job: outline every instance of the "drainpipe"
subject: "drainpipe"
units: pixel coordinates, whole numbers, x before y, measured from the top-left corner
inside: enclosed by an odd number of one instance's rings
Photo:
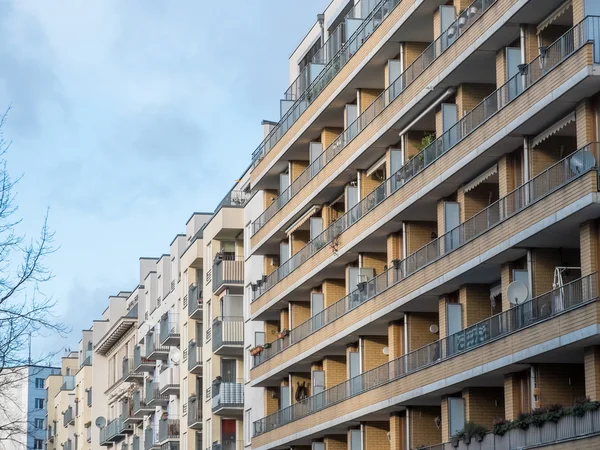
[[[521,24],[520,27],[520,42],[521,60],[521,64],[526,64],[526,35],[527,25]]]
[[[325,43],[325,38],[324,19],[325,18],[324,14],[318,14],[317,16],[317,20],[319,24],[321,31],[321,46],[323,47]]]

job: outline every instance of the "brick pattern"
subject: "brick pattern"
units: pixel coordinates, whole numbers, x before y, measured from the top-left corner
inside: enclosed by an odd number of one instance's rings
[[[263,191],[264,201],[264,207],[265,209],[269,206],[275,201],[278,196],[278,190],[276,189],[266,189]]]
[[[526,26],[525,39],[525,58],[527,63],[531,62],[534,59],[539,55],[539,48],[537,31],[537,27],[530,24]],[[564,31],[564,32],[557,36],[557,38],[561,35],[568,30],[568,26]],[[556,39],[553,39],[550,43],[554,42]]]
[[[404,51],[405,63],[404,67],[409,67],[423,52],[430,44],[425,42],[404,42]]]
[[[383,91],[382,89],[369,89],[361,88],[358,93],[359,105],[360,109],[359,114],[363,113]]]
[[[291,323],[292,328],[296,327],[310,318],[310,302],[290,302],[289,305],[290,305]]]
[[[590,220],[580,224],[580,229],[581,275],[586,276],[598,271],[599,265],[599,254],[598,250],[600,245],[599,238],[600,234],[598,224],[598,222],[594,220]]]
[[[253,445],[259,447],[280,439],[288,439],[301,430],[307,430],[379,402],[389,401],[395,395],[448,379],[457,374],[479,367],[488,362],[514,354],[531,347],[576,331],[597,323],[600,319],[600,302],[594,302],[573,310],[504,338],[450,359],[444,362],[376,388],[338,404],[332,408],[328,408],[254,438]],[[437,435],[435,440],[430,444],[442,442],[441,435]],[[440,412],[426,421],[434,426],[433,418],[438,416]],[[508,402],[504,401],[508,410]],[[436,433],[440,433],[436,426]]]
[[[279,325],[277,321],[264,321],[265,342],[270,343],[276,340],[277,338],[278,331],[279,327]]]
[[[402,450],[406,449],[406,438],[405,434],[406,426],[406,414],[403,410],[403,412],[395,412],[390,414],[390,421],[389,425],[390,431],[390,450]]]
[[[370,336],[368,337],[362,337],[362,371],[364,372],[373,369],[389,361],[389,356],[383,353],[383,349],[388,346],[388,336]]]
[[[503,85],[507,80],[506,56],[505,51],[506,53],[505,47],[496,52],[496,82],[497,86]]]
[[[365,171],[358,171],[358,176],[360,180],[359,187],[360,185],[360,190],[359,195],[361,200],[365,198],[369,194],[376,188],[380,185],[383,180],[375,178],[374,174],[371,176],[367,176]]]
[[[306,245],[310,240],[310,230],[295,230],[291,235],[291,253],[292,255],[296,253]]]
[[[398,259],[402,259],[402,253],[401,255],[402,247],[402,238],[401,233],[392,233],[387,236],[387,263],[390,268],[393,260]]]
[[[410,448],[413,449],[422,446],[433,445],[442,442],[442,436],[441,431],[435,424],[435,418],[441,416],[441,412],[440,407],[433,406],[429,407],[423,406],[408,408],[410,435]]]
[[[525,269],[527,266],[526,258],[522,258],[515,261],[501,264],[501,285],[502,307],[502,311],[506,311],[512,307],[512,304],[508,301],[507,290],[509,284],[513,281],[512,276],[512,271],[516,269]]]
[[[388,323],[388,334],[389,360],[391,361],[398,358],[404,354],[404,326],[402,322],[398,321]]]
[[[274,265],[275,258],[279,259],[277,255],[266,255],[264,258],[264,274],[268,276],[269,275],[277,269],[278,265]]]
[[[588,99],[578,104],[576,108],[576,118],[577,140],[577,148],[581,148],[591,142],[596,142],[596,134],[595,130],[596,124],[596,117],[591,100]]]
[[[325,445],[325,450],[348,450],[348,439],[346,434],[341,435],[330,435],[324,436],[323,441]]]
[[[322,147],[325,151],[331,144],[343,131],[343,128],[339,128],[327,127],[322,130],[321,135],[321,139]]]
[[[304,374],[302,373],[292,373],[291,376],[291,385],[290,389],[292,398],[292,404],[297,403],[295,397],[296,397],[296,393],[298,386],[304,384],[307,388],[307,395],[310,396],[311,394],[311,377],[309,373]]]
[[[434,12],[433,18],[434,34],[434,40],[437,40],[438,38],[441,34],[441,19],[440,12],[439,8],[436,8]]]
[[[584,349],[584,361],[585,383],[585,395],[589,397],[591,400],[596,401],[600,400],[600,346],[592,346]]]
[[[459,290],[459,302],[462,306],[463,322],[463,327],[468,327],[491,316],[491,310],[490,289],[489,285],[483,284],[471,284],[461,286]]]
[[[442,339],[447,336],[447,318],[446,313],[447,309],[447,305],[449,302],[449,297],[446,295],[444,295],[439,298],[438,302],[439,334],[439,339]]]
[[[280,391],[279,387],[266,387],[264,391],[264,402],[265,414],[268,415],[272,414],[278,411],[279,407],[279,399]]]
[[[407,314],[408,336],[408,351],[410,352],[437,340],[439,335],[430,332],[429,328],[433,324],[439,324],[438,313],[422,313],[412,312]]]
[[[511,373],[504,376],[504,392],[505,418],[508,420],[513,420],[521,413],[531,411],[530,397],[529,369],[516,373]]]
[[[478,424],[482,425],[491,430],[493,427],[494,420],[504,418],[505,411],[504,400],[504,391],[502,387],[472,387],[467,389],[463,390],[462,394],[465,404],[465,411],[466,421],[472,421]]]
[[[536,383],[538,388],[534,392],[540,404],[535,406],[544,407],[555,404],[570,406],[578,399],[585,397],[586,393],[585,384],[585,371],[584,364],[540,364],[536,366],[537,378]]]
[[[421,151],[423,146],[422,143],[423,138],[428,134],[436,134],[436,130],[425,130],[427,131],[409,130],[405,135],[404,161],[407,161],[417,154]]]
[[[387,265],[387,253],[362,253],[362,267],[375,269],[375,274],[378,275],[384,272]]]
[[[309,161],[290,161],[289,165],[290,175],[290,182],[292,182],[296,180],[304,171],[308,166],[309,165]]]
[[[583,20],[585,16],[584,15],[584,8],[585,10],[584,4],[585,0],[572,0],[573,19],[573,23],[577,23]]]
[[[520,176],[517,175],[515,156],[513,152],[513,154],[504,155],[499,159],[498,164],[499,190],[499,196],[503,197],[514,190],[518,186],[520,185]]]
[[[323,358],[323,369],[325,372],[325,383],[327,389],[343,382],[347,379],[347,373],[346,356],[328,356]]]
[[[406,247],[408,256],[425,245],[432,241],[432,233],[437,233],[437,223],[433,222],[405,222],[405,231]]]
[[[465,193],[463,188],[460,188],[457,194],[457,200],[460,205],[460,219],[463,223],[499,199],[499,186],[496,184],[483,183],[468,192]]]
[[[442,439],[441,442],[447,442],[450,440],[449,429],[450,425],[449,424],[449,416],[448,401],[447,396],[443,395],[441,399],[441,404],[440,406],[441,412],[440,416],[441,420],[441,435]]]
[[[284,329],[289,329],[289,308],[285,308],[281,310],[280,314],[280,318],[279,331],[283,330]]]
[[[556,136],[551,136],[551,137],[542,142],[535,148],[529,149],[529,156],[530,178],[534,177],[546,169],[571,153],[577,149],[575,139],[570,137]]]
[[[333,206],[327,205],[322,205],[321,216],[323,219],[323,228],[325,229],[339,217],[342,213]]]
[[[389,421],[379,421],[375,422],[365,422],[363,425],[363,450],[390,450],[390,442],[388,439],[389,425]]]
[[[325,279],[322,285],[322,291],[324,295],[324,303],[325,309],[331,305],[342,298],[346,295],[346,288],[344,279]]]
[[[496,86],[489,84],[463,84],[458,87],[456,94],[456,101],[458,112],[458,117],[461,118],[468,112],[472,110],[489,95],[496,90]]]

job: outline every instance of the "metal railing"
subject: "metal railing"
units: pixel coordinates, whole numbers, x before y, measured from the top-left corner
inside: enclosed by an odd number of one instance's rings
[[[133,436],[132,441],[132,450],[140,450],[140,441],[139,436]]]
[[[74,419],[75,419],[72,406],[69,406],[66,410],[63,417],[63,426],[66,427],[74,423]]]
[[[161,394],[160,389],[159,383],[147,382],[145,390],[145,400],[147,405],[155,405],[162,402],[163,403],[169,401],[169,395],[165,395]]]
[[[133,362],[133,366],[136,371],[139,370],[141,366],[145,365],[147,366],[151,366],[155,365],[155,361],[154,360],[150,360],[146,357],[142,355],[142,351],[140,346],[136,345],[135,347],[134,345]]]
[[[172,366],[174,367],[169,367],[162,371],[159,375],[159,386],[161,391],[167,388],[172,387],[178,387],[180,384],[180,374],[179,365]]]
[[[214,442],[207,450],[244,450],[244,441],[240,440],[234,440],[224,439],[226,440],[218,441]]]
[[[63,450],[73,450],[72,440],[71,439],[67,439],[63,446]]]
[[[561,417],[556,423],[548,421],[538,428],[532,425],[525,430],[519,429],[513,429],[508,431],[502,436],[491,433],[486,434],[480,442],[473,438],[469,445],[461,440],[456,448],[450,443],[439,444],[421,448],[424,450],[510,450],[514,450],[539,446],[543,446],[599,434],[600,430],[600,410],[585,412],[583,416],[569,415]]]
[[[157,435],[154,431],[153,427],[147,427],[144,431],[144,450],[149,450],[157,446]]]
[[[70,375],[66,375],[64,376],[63,377],[63,383],[61,386],[60,390],[73,390],[75,387],[75,376]]]
[[[155,332],[154,333],[147,335],[145,339],[146,358],[149,358],[152,353],[157,352],[168,352],[169,350],[168,346],[161,346],[159,333]]]
[[[316,78],[297,99],[259,146],[252,154],[253,168],[266,156],[317,97],[330,83],[346,64],[402,0],[381,0],[373,9],[351,37],[346,41],[338,52],[330,60]]]
[[[438,39],[428,46],[420,56],[368,106],[366,110],[353,122],[322,152],[320,156],[307,167],[278,197],[252,224],[252,234],[256,233],[280,210],[296,195],[336,156],[376,118],[428,67],[442,54],[486,11],[494,4],[497,0],[475,0]],[[449,36],[453,29],[453,35]]]
[[[180,431],[180,422],[178,418],[171,418],[169,419],[163,419],[159,420],[159,427],[158,442],[162,442],[169,439],[179,439]]]
[[[213,352],[224,346],[243,346],[244,336],[244,324],[243,317],[217,317],[213,320],[212,329],[212,344]]]
[[[188,316],[191,317],[195,315],[199,312],[200,314],[202,313],[203,305],[202,289],[195,283],[190,285],[188,291]]]
[[[177,313],[168,312],[160,321],[160,342],[163,343],[168,339],[175,339],[180,337],[180,333],[179,314]]]
[[[224,255],[215,259],[212,270],[213,275],[212,282],[212,287],[214,293],[224,284],[243,284],[244,280],[244,262],[242,257],[230,257]]]
[[[133,394],[133,414],[138,415],[142,409],[149,409],[152,408],[148,406],[145,399],[142,398],[142,394],[140,390],[136,390]]]
[[[132,430],[132,426],[123,423],[123,419],[119,417],[109,422],[104,428],[100,429],[100,442],[101,444],[109,442],[117,436],[122,434],[122,430],[127,429]]]
[[[190,399],[188,403],[188,415],[187,413],[188,418],[187,423],[188,421],[188,426],[198,423],[202,423],[202,410],[201,403],[200,399],[195,399]]]
[[[190,340],[188,344],[188,370],[192,369],[198,365],[203,365],[202,352],[202,346],[198,346],[195,340]]]
[[[212,385],[212,408],[213,412],[226,408],[243,408],[244,402],[244,389],[243,380],[237,380],[237,382],[222,381],[218,382],[214,381]]]
[[[394,265],[379,275],[367,281],[354,291],[290,331],[288,335],[271,343],[271,346],[253,357],[255,367],[288,347],[302,340],[357,307],[373,298],[385,290],[397,284],[415,272],[434,262],[462,246],[568,183],[597,167],[597,156],[600,152],[597,143],[592,143],[556,163],[507,195],[482,210],[460,225],[422,247],[403,260],[394,260]]]
[[[92,365],[92,354],[89,354],[84,360],[81,364],[81,366],[79,367],[90,366]]]
[[[355,377],[259,420],[253,423],[255,437],[259,435],[380,386],[408,375],[513,333],[596,299],[598,274],[594,273],[537,297],[471,326],[459,332],[425,346]]]
[[[215,209],[214,213],[216,214],[221,208],[226,207],[232,207],[239,208],[244,207],[249,200],[253,197],[254,193],[252,192],[246,192],[239,190],[231,190],[222,200]]]
[[[130,376],[141,376],[141,373],[140,373],[136,370],[137,366],[134,361],[134,358],[130,356],[125,356],[122,361],[123,377],[125,379]]]
[[[537,56],[529,65],[523,67],[523,75],[517,74],[478,105],[435,141],[404,164],[397,172],[393,174],[362,200],[327,228],[281,265],[253,290],[252,302],[257,299],[324,247],[331,243],[333,239],[349,228],[426,168],[437,160],[489,119],[504,108],[561,62],[589,41],[586,36],[593,37],[596,44],[600,39],[600,18],[589,16],[544,50],[544,55]],[[302,184],[305,171],[295,182]],[[381,95],[363,114],[380,101]],[[272,206],[276,204],[277,200],[262,213],[267,213]],[[335,140],[327,150],[335,145]],[[318,159],[312,164],[319,164]],[[600,49],[599,45],[594,47]]]

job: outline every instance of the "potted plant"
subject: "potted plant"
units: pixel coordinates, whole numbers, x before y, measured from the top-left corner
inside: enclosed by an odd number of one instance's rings
[[[263,351],[264,347],[259,345],[254,347],[250,350],[250,352],[251,356],[255,356],[259,354]]]
[[[272,348],[271,347],[271,343],[265,343],[264,345],[264,349]]]
[[[289,335],[289,330],[287,328],[283,328],[278,334],[278,339],[281,339]]]
[[[465,9],[464,9],[459,12],[459,16],[458,23],[459,27],[463,27],[466,24],[467,20],[467,15],[463,12],[465,12]]]

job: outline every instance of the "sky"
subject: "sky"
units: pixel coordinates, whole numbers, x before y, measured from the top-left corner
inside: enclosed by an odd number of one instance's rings
[[[6,158],[11,176],[23,176],[16,189],[22,231],[32,237],[39,232],[47,207],[57,250],[46,262],[55,276],[42,289],[57,301],[55,316],[73,330],[65,337],[49,335],[34,340],[34,352],[57,351],[63,347],[76,349],[81,333],[106,308],[108,295],[137,286],[138,257],[164,254],[175,235],[185,231],[185,223],[193,211],[212,211],[249,164],[251,155],[262,139],[261,119],[278,120],[280,99],[288,86],[288,57],[327,5],[329,0],[232,0],[225,2],[197,0],[0,0],[0,110],[12,105],[4,132],[12,144]]]

